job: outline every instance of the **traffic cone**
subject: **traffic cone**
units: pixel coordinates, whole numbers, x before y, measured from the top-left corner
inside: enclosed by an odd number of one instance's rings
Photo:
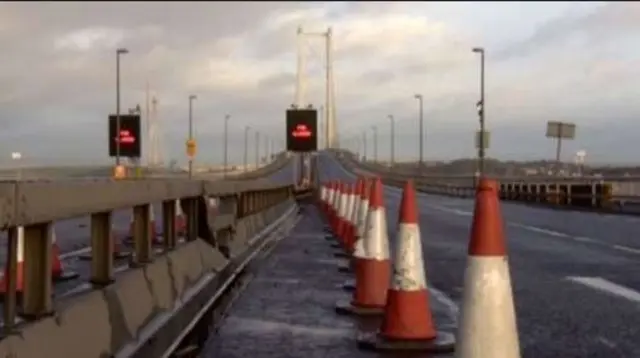
[[[361,192],[357,223],[356,228],[353,259],[355,260],[355,252],[364,250],[363,244],[367,226],[367,220],[369,212],[369,200],[372,188],[372,181],[365,177],[362,177],[362,190]],[[342,286],[343,289],[347,291],[353,291],[355,288],[355,279],[349,279]]]
[[[344,229],[346,225],[346,217],[348,210],[348,194],[349,188],[347,183],[340,183],[339,197],[338,202],[338,211],[336,217],[336,228],[335,232],[336,236],[338,242],[332,245],[333,248],[343,249],[344,245]],[[337,257],[344,257],[347,255],[343,252],[339,252],[334,255]]]
[[[328,188],[327,183],[322,183],[320,186],[318,201],[318,207],[323,214],[326,214],[326,204],[328,192]]]
[[[21,296],[23,291],[24,259],[24,227],[17,227],[17,259],[16,292],[17,296]],[[0,294],[3,300],[8,290],[8,283],[6,280],[9,274],[8,261],[5,265],[4,274],[0,280]]]
[[[175,222],[176,234],[179,236],[184,236],[186,233],[186,218],[181,206],[180,199],[175,200]]]
[[[335,213],[335,209],[334,205],[336,193],[336,181],[330,181],[328,185],[328,190],[326,202],[326,213],[325,211],[326,224],[324,225],[325,239],[329,241],[335,239],[335,236],[333,234],[333,222]]]
[[[348,222],[349,224],[345,231],[345,250],[348,256],[352,258],[356,236],[357,226],[360,207],[360,203],[363,187],[363,182],[359,177],[352,188],[354,189],[350,194],[350,210]],[[341,272],[351,272],[353,263],[351,259],[348,263],[340,265],[337,269]]]
[[[336,311],[340,313],[363,315],[375,315],[384,313],[384,311],[391,273],[391,263],[389,255],[389,242],[387,234],[386,214],[384,206],[382,187],[382,182],[378,179],[372,184],[367,227],[369,228],[364,236],[360,237],[354,255],[354,263],[356,275],[356,289],[350,302],[337,302]]]
[[[349,251],[350,233],[352,229],[352,224],[351,219],[354,206],[355,190],[354,183],[347,183],[346,185],[347,189],[345,193],[346,199],[346,208],[343,216],[343,220],[344,224],[340,236],[341,238],[342,248],[347,256],[350,256]]]
[[[335,185],[335,190],[334,194],[332,207],[333,207],[332,211],[331,224],[333,233],[336,239],[337,237],[337,232],[339,224],[340,200],[341,202],[342,192],[343,190],[342,183],[338,181]]]
[[[113,249],[112,250],[114,259],[121,259],[130,257],[132,253],[122,250],[122,240],[118,238],[118,236],[113,228],[113,224],[111,233]],[[77,257],[81,260],[92,260],[92,252],[88,252]]]
[[[52,277],[55,282],[71,280],[79,277],[79,273],[72,270],[67,270],[64,265],[60,258],[61,253],[58,245],[57,244],[57,240],[54,228],[51,228],[52,257]]]
[[[155,214],[153,205],[149,205],[150,211],[150,221],[149,228],[151,235],[152,244],[161,244],[161,241],[157,235],[155,219]],[[129,236],[132,241],[133,239],[134,227],[133,223],[134,217],[132,211],[130,222]]]
[[[348,240],[348,250],[351,255],[353,254],[357,228],[360,207],[360,203],[363,189],[363,183],[361,178],[358,178],[354,186],[354,190],[352,193],[352,199],[353,203],[351,207],[350,220],[349,218],[350,224],[347,236]]]
[[[503,229],[503,225],[498,196],[498,185],[494,180],[480,179],[477,187],[474,214],[468,251],[468,258],[464,281],[463,304],[460,313],[455,358],[480,358],[485,357],[520,358],[520,352],[514,304]]]
[[[340,248],[345,249],[346,247],[346,234],[348,229],[349,221],[349,215],[351,208],[352,203],[351,198],[352,189],[350,183],[345,183],[344,186],[345,189],[342,195],[343,203],[343,207],[341,215],[340,214],[342,224],[339,229],[338,236],[340,239]]]
[[[360,347],[378,350],[411,350],[432,353],[445,353],[453,351],[454,345],[454,335],[437,331],[432,317],[422,255],[421,238],[418,222],[418,215],[413,184],[409,179],[405,184],[400,207],[399,223],[396,238],[396,246],[392,280],[387,295],[384,316],[379,332],[375,333],[364,333],[358,337],[358,343]]]

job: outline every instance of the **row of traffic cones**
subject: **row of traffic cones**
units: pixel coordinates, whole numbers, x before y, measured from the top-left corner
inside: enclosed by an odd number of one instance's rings
[[[176,232],[178,236],[183,236],[186,232],[186,218],[182,209],[179,199],[175,201],[175,222]],[[157,229],[156,228],[155,213],[153,205],[150,205],[150,210],[149,215],[150,219],[149,228],[152,240],[152,244],[157,245],[162,245],[162,237],[158,235]],[[129,233],[127,237],[128,240],[132,240],[133,236],[134,228],[134,218],[132,213],[129,226]]]
[[[520,353],[511,286],[496,181],[481,179],[477,188],[473,221],[468,249],[468,260],[465,276],[463,301],[457,336],[437,330],[431,311],[423,258],[415,190],[410,180],[405,184],[400,207],[394,259],[391,263],[382,183],[379,178],[370,179],[360,178],[353,184],[334,181],[322,186],[320,193],[320,205],[328,220],[328,238],[333,233],[348,257],[355,272],[355,285],[347,283],[344,289],[353,290],[352,300],[338,303],[335,308],[338,313],[358,315],[379,315],[383,317],[379,331],[373,334],[365,333],[358,336],[359,347],[381,350],[416,350],[431,353],[444,353],[454,351],[457,358],[519,357]]]
[[[52,229],[51,235],[52,249],[52,281],[57,282],[67,281],[79,277],[79,273],[66,268],[61,257],[61,251],[57,243],[55,229]],[[20,294],[23,290],[24,284],[23,280],[24,250],[24,227],[18,227],[17,232],[17,269],[16,292]],[[119,259],[129,257],[132,253],[123,250],[121,241],[112,230],[113,240],[112,238],[114,258]],[[176,230],[179,235],[183,235],[186,228],[186,220],[178,200],[176,203]],[[7,283],[5,279],[8,274],[8,268],[5,264],[4,274],[0,279],[0,296],[4,295],[7,291]],[[153,215],[153,210],[151,210],[151,234],[153,239],[158,241],[155,229],[155,223]],[[91,253],[77,256],[80,259],[91,259]],[[130,236],[132,236],[133,230],[133,225],[130,225]]]
[[[61,253],[56,238],[55,231],[52,230],[51,234],[52,250],[52,280],[55,282],[67,281],[79,277],[78,273],[65,267],[64,263],[61,259]],[[22,293],[24,285],[23,279],[24,265],[24,227],[17,227],[17,266],[16,293]],[[8,267],[6,264],[3,275],[0,279],[0,296],[5,295],[8,289],[6,279],[8,276]]]

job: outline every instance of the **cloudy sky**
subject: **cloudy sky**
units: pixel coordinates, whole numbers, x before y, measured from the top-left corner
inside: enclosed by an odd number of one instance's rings
[[[473,134],[478,124],[475,108],[479,93],[479,57],[470,51],[475,45],[486,48],[486,117],[492,138],[489,155],[503,159],[528,159],[553,157],[556,144],[544,136],[546,120],[570,121],[578,125],[576,139],[563,145],[564,159],[571,160],[577,149],[587,150],[588,161],[637,162],[640,138],[640,3],[559,2],[504,3],[476,2],[425,3],[217,2],[136,3],[132,2],[34,3],[0,3],[0,163],[10,162],[11,151],[21,151],[25,162],[54,164],[107,163],[107,113],[115,111],[115,48],[126,47],[131,52],[122,58],[122,111],[139,103],[144,107],[146,82],[158,100],[158,125],[163,135],[163,158],[183,161],[189,93],[199,96],[194,105],[195,130],[199,143],[199,161],[219,164],[222,160],[223,117],[230,113],[230,160],[242,162],[244,127],[248,125],[281,145],[284,135],[284,109],[294,101],[296,61],[296,29],[300,24],[311,33],[333,28],[336,107],[339,133],[344,143],[354,146],[365,130],[372,156],[372,126],[378,126],[378,156],[389,157],[389,114],[396,116],[397,157],[417,157],[418,104],[413,95],[423,93],[427,158],[448,159],[473,156]],[[324,102],[324,52],[322,39],[308,37],[304,46],[308,61],[308,101],[319,107]]]

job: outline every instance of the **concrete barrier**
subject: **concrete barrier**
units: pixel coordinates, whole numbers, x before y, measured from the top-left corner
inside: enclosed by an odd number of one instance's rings
[[[237,264],[226,259],[218,249],[200,238],[183,245],[143,267],[130,270],[124,273],[110,286],[61,301],[55,315],[23,326],[19,334],[7,337],[0,342],[0,357],[25,358],[60,357],[129,357],[136,351],[136,356],[156,357],[162,354],[199,311],[214,295]],[[239,220],[238,230],[231,241],[235,258],[246,259],[251,236],[273,223],[295,205],[292,200]]]

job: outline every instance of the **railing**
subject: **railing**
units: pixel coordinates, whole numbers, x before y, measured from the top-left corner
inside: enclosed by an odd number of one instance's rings
[[[209,243],[209,248],[200,248],[190,252],[197,256],[186,259],[187,264],[215,249],[228,259],[235,257],[238,243],[260,228],[255,225],[238,227],[240,222],[285,203],[291,203],[294,197],[293,185],[275,184],[263,178],[287,166],[288,161],[283,155],[272,163],[253,172],[242,173],[226,180],[195,180],[166,178],[113,180],[109,179],[73,179],[57,181],[0,181],[0,229],[8,231],[7,260],[5,273],[6,291],[4,298],[4,332],[10,334],[23,324],[17,321],[18,311],[22,322],[37,320],[51,315],[54,311],[52,283],[52,247],[51,236],[54,221],[90,215],[91,270],[89,281],[96,291],[115,283],[112,226],[112,214],[115,210],[133,208],[132,225],[133,252],[130,261],[131,268],[144,268],[158,256],[152,248],[151,225],[151,204],[161,203],[162,220],[163,252],[170,254],[181,246],[177,244],[175,221],[177,199],[186,217],[186,245],[197,240]],[[17,295],[18,264],[17,259],[19,226],[23,233],[22,293]],[[217,198],[217,208],[214,214],[208,205],[211,198]],[[177,265],[169,270],[194,270]],[[126,342],[122,341],[112,351],[122,348]],[[32,340],[22,344],[36,345],[41,344]],[[0,343],[1,354],[7,348]],[[261,219],[262,227],[270,222]],[[136,310],[136,302],[130,302]],[[185,275],[194,276],[185,271]],[[89,334],[93,332],[76,332]]]
[[[609,212],[640,212],[640,177],[578,177],[534,176],[496,177],[500,184],[500,197],[504,200],[561,207],[586,208]],[[344,151],[335,151],[336,158],[345,166],[360,173],[379,175],[390,185],[400,185],[410,178],[414,180],[416,185],[421,191],[434,194],[464,197],[473,197],[477,177],[468,175],[454,176],[419,175],[402,173],[387,167],[358,161],[352,153]]]

